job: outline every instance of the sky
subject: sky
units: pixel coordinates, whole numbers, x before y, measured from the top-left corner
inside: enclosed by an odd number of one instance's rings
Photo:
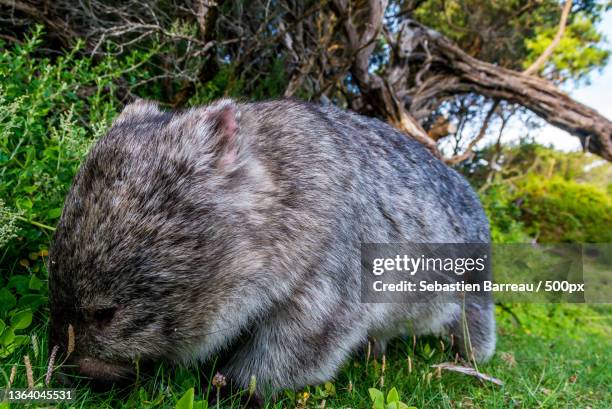
[[[596,110],[601,114],[612,120],[612,62],[611,60],[601,72],[593,72],[590,77],[590,85],[582,85],[581,87],[569,90],[569,94],[575,99]],[[532,133],[536,141],[543,144],[551,144],[556,148],[565,151],[572,151],[581,150],[581,146],[578,138],[569,134],[564,131],[550,125],[546,125],[539,130]],[[520,121],[516,120],[509,124],[503,138],[506,142],[520,138],[524,133],[524,126]],[[608,49],[612,48],[612,10],[606,12],[603,19],[600,23],[599,27],[606,37]]]

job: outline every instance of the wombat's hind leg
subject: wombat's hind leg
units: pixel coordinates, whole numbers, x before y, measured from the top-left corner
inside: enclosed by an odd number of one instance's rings
[[[451,324],[450,333],[453,338],[454,345],[465,359],[481,362],[487,361],[494,354],[496,341],[494,311],[494,304],[489,302],[484,305],[477,303],[468,303],[462,310],[455,321]]]

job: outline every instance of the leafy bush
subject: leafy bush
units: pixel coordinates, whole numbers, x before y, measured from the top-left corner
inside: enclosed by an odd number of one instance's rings
[[[279,58],[270,68],[270,70],[265,77],[254,84],[247,85],[244,79],[239,74],[235,64],[231,63],[222,64],[214,77],[209,81],[196,84],[195,93],[188,101],[189,105],[200,105],[209,103],[217,99],[229,96],[240,100],[244,99],[245,89],[249,86],[252,88],[249,96],[249,100],[263,100],[277,98],[281,98],[287,83],[283,67],[284,61]]]
[[[86,153],[94,140],[103,134],[111,122],[121,103],[117,97],[117,84],[120,78],[126,85],[147,75],[146,71],[135,74],[132,69],[149,56],[133,54],[119,61],[108,58],[95,62],[90,58],[77,56],[78,48],[53,60],[36,56],[40,43],[41,29],[37,28],[24,43],[8,48],[0,41],[0,224],[0,347],[4,347],[4,353],[23,340],[14,331],[25,330],[31,321],[16,319],[26,314],[31,314],[46,303],[46,292],[44,259],[53,229],[60,215],[65,195],[82,158]]]
[[[527,227],[527,232],[536,237],[541,242],[551,242],[604,243],[612,241],[612,202],[605,192],[590,184],[583,184],[557,177],[549,179],[531,177],[519,185],[516,200],[520,203],[521,213],[520,218]]]
[[[46,272],[44,263],[50,238],[61,213],[63,202],[80,162],[94,141],[105,133],[123,103],[118,95],[130,95],[135,88],[144,92],[148,98],[159,99],[160,87],[154,73],[149,72],[149,60],[155,57],[157,50],[154,46],[148,53],[138,51],[117,59],[109,56],[97,61],[80,54],[80,46],[53,59],[39,56],[38,49],[42,43],[42,29],[38,26],[23,43],[15,43],[9,47],[0,40],[0,353],[0,357],[9,354],[29,339],[25,334],[31,325],[33,315],[47,302]],[[205,103],[225,95],[239,95],[243,84],[233,79],[233,67],[227,63],[213,79],[199,88],[191,103]],[[282,63],[274,66],[269,79],[258,88],[258,97],[263,98],[272,93],[278,94],[281,89]],[[150,84],[145,91],[141,84]]]
[[[490,223],[491,238],[494,243],[525,243],[530,241],[531,239],[523,224],[520,220],[521,210],[513,201],[513,192],[510,185],[500,183],[492,186],[479,196]]]
[[[612,165],[592,156],[577,152],[564,153],[524,139],[520,144],[513,146],[494,147],[488,147],[477,153],[477,160],[462,164],[457,168],[468,177],[472,185],[480,189],[480,198],[490,221],[492,240],[497,243],[513,243],[534,241],[554,243],[559,242],[609,242],[612,234],[610,199]],[[496,164],[490,165],[490,160]]]

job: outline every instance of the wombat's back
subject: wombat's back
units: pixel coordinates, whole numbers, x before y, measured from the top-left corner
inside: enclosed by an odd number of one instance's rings
[[[360,228],[359,242],[425,242],[434,243],[489,242],[488,222],[477,196],[465,179],[434,156],[418,142],[379,120],[362,116],[330,106],[325,106],[285,100],[247,105],[247,112],[252,115],[259,142],[259,151],[267,165],[285,185],[297,195],[299,190],[313,194],[302,197],[303,204],[316,207],[337,206],[335,214],[345,217],[349,211]]]

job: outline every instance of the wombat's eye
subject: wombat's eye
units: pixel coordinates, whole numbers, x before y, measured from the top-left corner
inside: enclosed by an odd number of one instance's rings
[[[117,309],[116,307],[105,307],[96,309],[93,313],[93,318],[97,323],[101,325],[105,325],[111,322],[114,316]]]

